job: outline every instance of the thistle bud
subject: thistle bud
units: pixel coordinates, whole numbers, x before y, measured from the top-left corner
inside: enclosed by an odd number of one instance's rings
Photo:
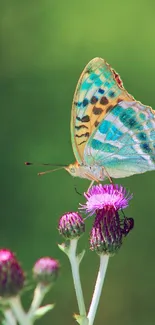
[[[84,221],[78,212],[69,212],[65,214],[60,218],[58,227],[60,234],[64,236],[67,239],[72,239],[80,237],[83,234],[85,230],[85,226]]]
[[[35,264],[33,268],[33,275],[35,280],[39,283],[41,283],[45,285],[48,285],[55,282],[58,276],[60,266],[58,261],[49,257],[42,257],[44,258],[40,258]]]
[[[4,298],[9,298],[18,295],[20,291],[23,287],[25,278],[24,273],[19,263],[14,254],[14,253],[7,249],[1,249],[0,252],[0,296]]]

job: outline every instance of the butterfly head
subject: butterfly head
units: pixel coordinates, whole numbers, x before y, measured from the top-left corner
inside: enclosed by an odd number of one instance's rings
[[[78,163],[76,162],[73,164],[71,164],[66,167],[63,167],[74,177],[79,176],[79,169],[80,167]]]

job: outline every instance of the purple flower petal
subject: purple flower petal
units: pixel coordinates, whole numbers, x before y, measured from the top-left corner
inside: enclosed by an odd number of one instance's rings
[[[100,185],[96,185],[89,189],[87,193],[84,193],[84,195],[87,200],[85,205],[81,205],[81,209],[86,210],[86,212],[90,214],[88,215],[92,215],[94,214],[96,210],[105,208],[106,207],[113,207],[116,211],[127,207],[130,199],[132,198],[132,195],[127,192],[125,188],[120,185],[115,184],[117,185],[110,184],[106,185],[98,184]]]

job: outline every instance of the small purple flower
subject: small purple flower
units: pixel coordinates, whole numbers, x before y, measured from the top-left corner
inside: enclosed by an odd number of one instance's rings
[[[21,289],[23,288],[25,279],[24,273],[14,253],[7,249],[1,249],[0,252],[0,296],[6,298],[10,298],[10,297],[18,295]]]
[[[33,268],[33,272],[34,278],[38,283],[42,283],[45,285],[47,285],[53,283],[57,278],[60,266],[59,262],[57,260],[53,259],[50,257],[42,257],[44,258],[40,258],[35,264]]]
[[[84,232],[85,230],[85,226],[83,218],[82,218],[78,212],[69,212],[65,214],[60,218],[58,227],[60,234],[64,236],[67,239],[71,239],[80,237]]]
[[[123,240],[134,226],[134,222],[132,218],[128,218],[123,215],[119,216],[119,211],[127,207],[130,199],[132,198],[132,195],[128,193],[124,187],[117,185],[104,185],[98,184],[100,185],[93,186],[87,193],[83,193],[87,201],[85,205],[81,205],[81,209],[85,210],[90,216],[96,213],[95,219],[90,235],[90,248],[95,251],[99,254],[107,254],[111,256],[115,254],[121,246]]]
[[[104,251],[104,254],[107,254],[111,256],[114,255],[121,246],[122,244],[122,234],[119,228],[117,229],[116,227],[115,231],[110,231],[109,226],[108,228],[108,224],[105,223],[105,218],[100,222],[96,223],[92,228],[90,235],[90,249],[95,251],[99,254],[102,254]]]
[[[98,210],[105,208],[112,207],[116,210],[125,209],[128,205],[129,200],[133,197],[129,194],[124,187],[117,185],[110,184],[106,185],[98,184],[100,185],[96,185],[89,189],[87,193],[84,193],[84,195],[87,200],[87,201],[85,205],[81,205],[81,209],[86,210],[86,211],[90,216],[92,215]]]

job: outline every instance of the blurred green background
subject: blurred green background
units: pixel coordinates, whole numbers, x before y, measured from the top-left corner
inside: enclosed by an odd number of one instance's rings
[[[61,261],[61,274],[54,288],[45,300],[57,303],[55,309],[39,321],[38,324],[75,324],[71,314],[78,312],[68,260],[56,245],[62,242],[57,230],[58,219],[66,211],[76,210],[82,199],[74,190],[74,185],[81,192],[87,189],[89,182],[81,179],[73,179],[64,169],[38,178],[37,173],[45,168],[23,166],[25,161],[47,162],[68,164],[74,161],[70,138],[70,115],[72,98],[77,81],[82,70],[89,60],[96,56],[104,57],[120,74],[128,91],[137,99],[155,108],[154,86],[155,82],[155,49],[154,34],[155,22],[154,18],[155,4],[151,1],[123,1],[81,0],[77,1],[29,0],[9,0],[0,2],[0,90],[1,116],[0,121],[1,161],[1,207],[0,246],[10,248],[16,252],[24,268],[30,273],[33,264],[39,257],[50,255]],[[119,180],[135,195],[125,215],[135,218],[135,228],[128,237],[118,255],[111,258],[95,324],[144,325],[153,325],[155,320],[155,260],[154,256],[155,238],[155,171]],[[89,306],[99,262],[98,255],[89,251],[88,236],[93,219],[87,220],[87,232],[80,242],[80,247],[88,250],[81,267],[82,280],[87,306]],[[27,293],[25,303],[27,307],[30,302],[32,294]]]

